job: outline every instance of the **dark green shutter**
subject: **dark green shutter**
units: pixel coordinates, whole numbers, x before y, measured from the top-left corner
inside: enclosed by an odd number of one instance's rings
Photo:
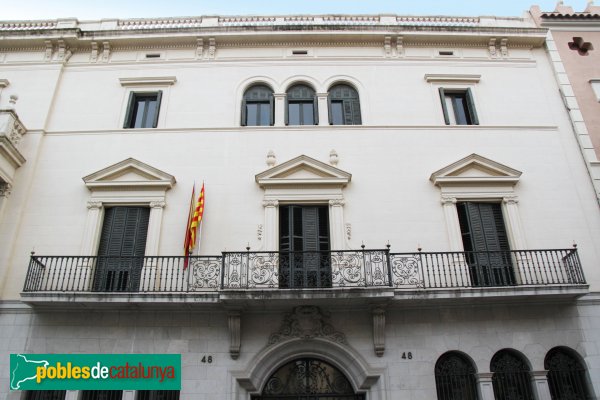
[[[450,125],[450,120],[447,107],[446,104],[445,93],[444,88],[439,87],[439,91],[444,117],[445,123],[446,125]]]
[[[468,88],[466,92],[466,97],[469,115],[470,115],[471,123],[473,125],[479,125],[479,122],[477,114],[471,88]]]
[[[328,104],[328,117],[329,125],[333,125],[333,121],[332,104],[331,93],[329,93],[328,96],[327,100]]]
[[[314,125],[318,125],[319,123],[318,104],[319,106],[318,98],[316,94],[313,97],[313,114],[314,122],[313,120]]]
[[[124,129],[131,128],[132,123],[131,118],[132,120],[132,115],[135,104],[134,105],[135,99],[135,93],[131,91],[129,97],[128,101],[126,114],[123,127]]]
[[[114,207],[106,209],[98,252],[98,261],[94,284],[94,290],[101,291],[136,291],[138,287],[146,243],[149,219],[150,209],[145,207]]]
[[[286,94],[285,104],[284,122],[286,126],[287,125],[289,124],[289,104],[288,97]]]
[[[350,100],[344,100],[342,103],[344,124],[347,125],[352,125],[353,123],[353,118],[352,101]]]
[[[352,124],[355,125],[361,125],[362,123],[361,114],[360,103],[359,99],[355,99],[353,100],[352,101]]]
[[[275,106],[274,97],[272,93],[271,92],[269,99],[270,118],[270,126],[274,126],[275,110]]]
[[[157,93],[157,97],[156,101],[157,101],[156,109],[155,113],[152,127],[155,128],[157,127],[158,123],[159,116],[162,97],[162,91],[159,90]]]
[[[241,126],[246,126],[247,124],[247,102],[245,98],[242,100],[241,109]]]
[[[469,243],[464,243],[465,250],[470,251],[506,251],[510,250],[500,204],[496,203],[482,203],[466,202],[458,204],[459,212],[459,220],[461,227],[463,238],[468,237]]]

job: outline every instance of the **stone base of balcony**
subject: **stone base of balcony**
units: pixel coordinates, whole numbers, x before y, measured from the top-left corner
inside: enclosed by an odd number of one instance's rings
[[[372,306],[384,304],[406,307],[421,307],[445,305],[455,305],[548,302],[557,302],[572,301],[589,293],[589,285],[549,285],[543,286],[497,287],[438,289],[400,289],[387,287],[369,288],[287,289],[248,289],[185,293],[142,293],[52,292],[23,292],[20,297],[24,303],[38,308],[83,309],[176,309],[207,309],[216,308],[263,309],[274,310],[309,304],[333,308]]]

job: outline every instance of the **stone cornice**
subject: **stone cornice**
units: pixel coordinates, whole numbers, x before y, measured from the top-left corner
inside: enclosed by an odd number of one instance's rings
[[[40,47],[40,40],[63,39],[70,48],[77,44],[86,47],[89,41],[110,41],[112,46],[141,44],[147,46],[153,45],[160,46],[191,41],[200,36],[210,36],[227,38],[226,42],[257,43],[276,41],[290,42],[289,38],[299,35],[322,36],[318,41],[331,40],[330,35],[361,37],[350,41],[359,43],[373,40],[364,40],[366,35],[378,40],[381,35],[409,35],[404,39],[410,41],[410,35],[434,34],[432,38],[423,41],[446,41],[452,38],[456,43],[481,41],[483,36],[490,35],[495,37],[504,36],[520,40],[511,39],[512,45],[522,42],[540,46],[547,30],[534,27],[529,20],[517,18],[420,16],[374,15],[304,15],[300,16],[212,16],[86,21],[79,21],[75,19],[32,21],[12,21],[0,22],[0,32],[4,37],[4,47]]]

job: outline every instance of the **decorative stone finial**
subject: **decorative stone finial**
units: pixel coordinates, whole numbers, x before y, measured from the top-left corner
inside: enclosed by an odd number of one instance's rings
[[[266,159],[266,163],[269,167],[273,167],[276,163],[276,158],[275,154],[273,150],[269,150]]]
[[[334,166],[337,166],[339,159],[338,153],[333,149],[330,152],[330,164]]]

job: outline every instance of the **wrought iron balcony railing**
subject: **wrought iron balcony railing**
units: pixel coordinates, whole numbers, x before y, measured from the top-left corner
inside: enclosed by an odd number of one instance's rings
[[[23,292],[134,292],[141,293],[200,292],[234,289],[361,288],[429,289],[555,285],[577,285],[586,283],[577,250],[573,248],[553,250],[522,250],[499,252],[441,252],[391,253],[387,250],[330,251],[308,252],[226,252],[219,256],[165,257],[40,256],[32,254]]]

